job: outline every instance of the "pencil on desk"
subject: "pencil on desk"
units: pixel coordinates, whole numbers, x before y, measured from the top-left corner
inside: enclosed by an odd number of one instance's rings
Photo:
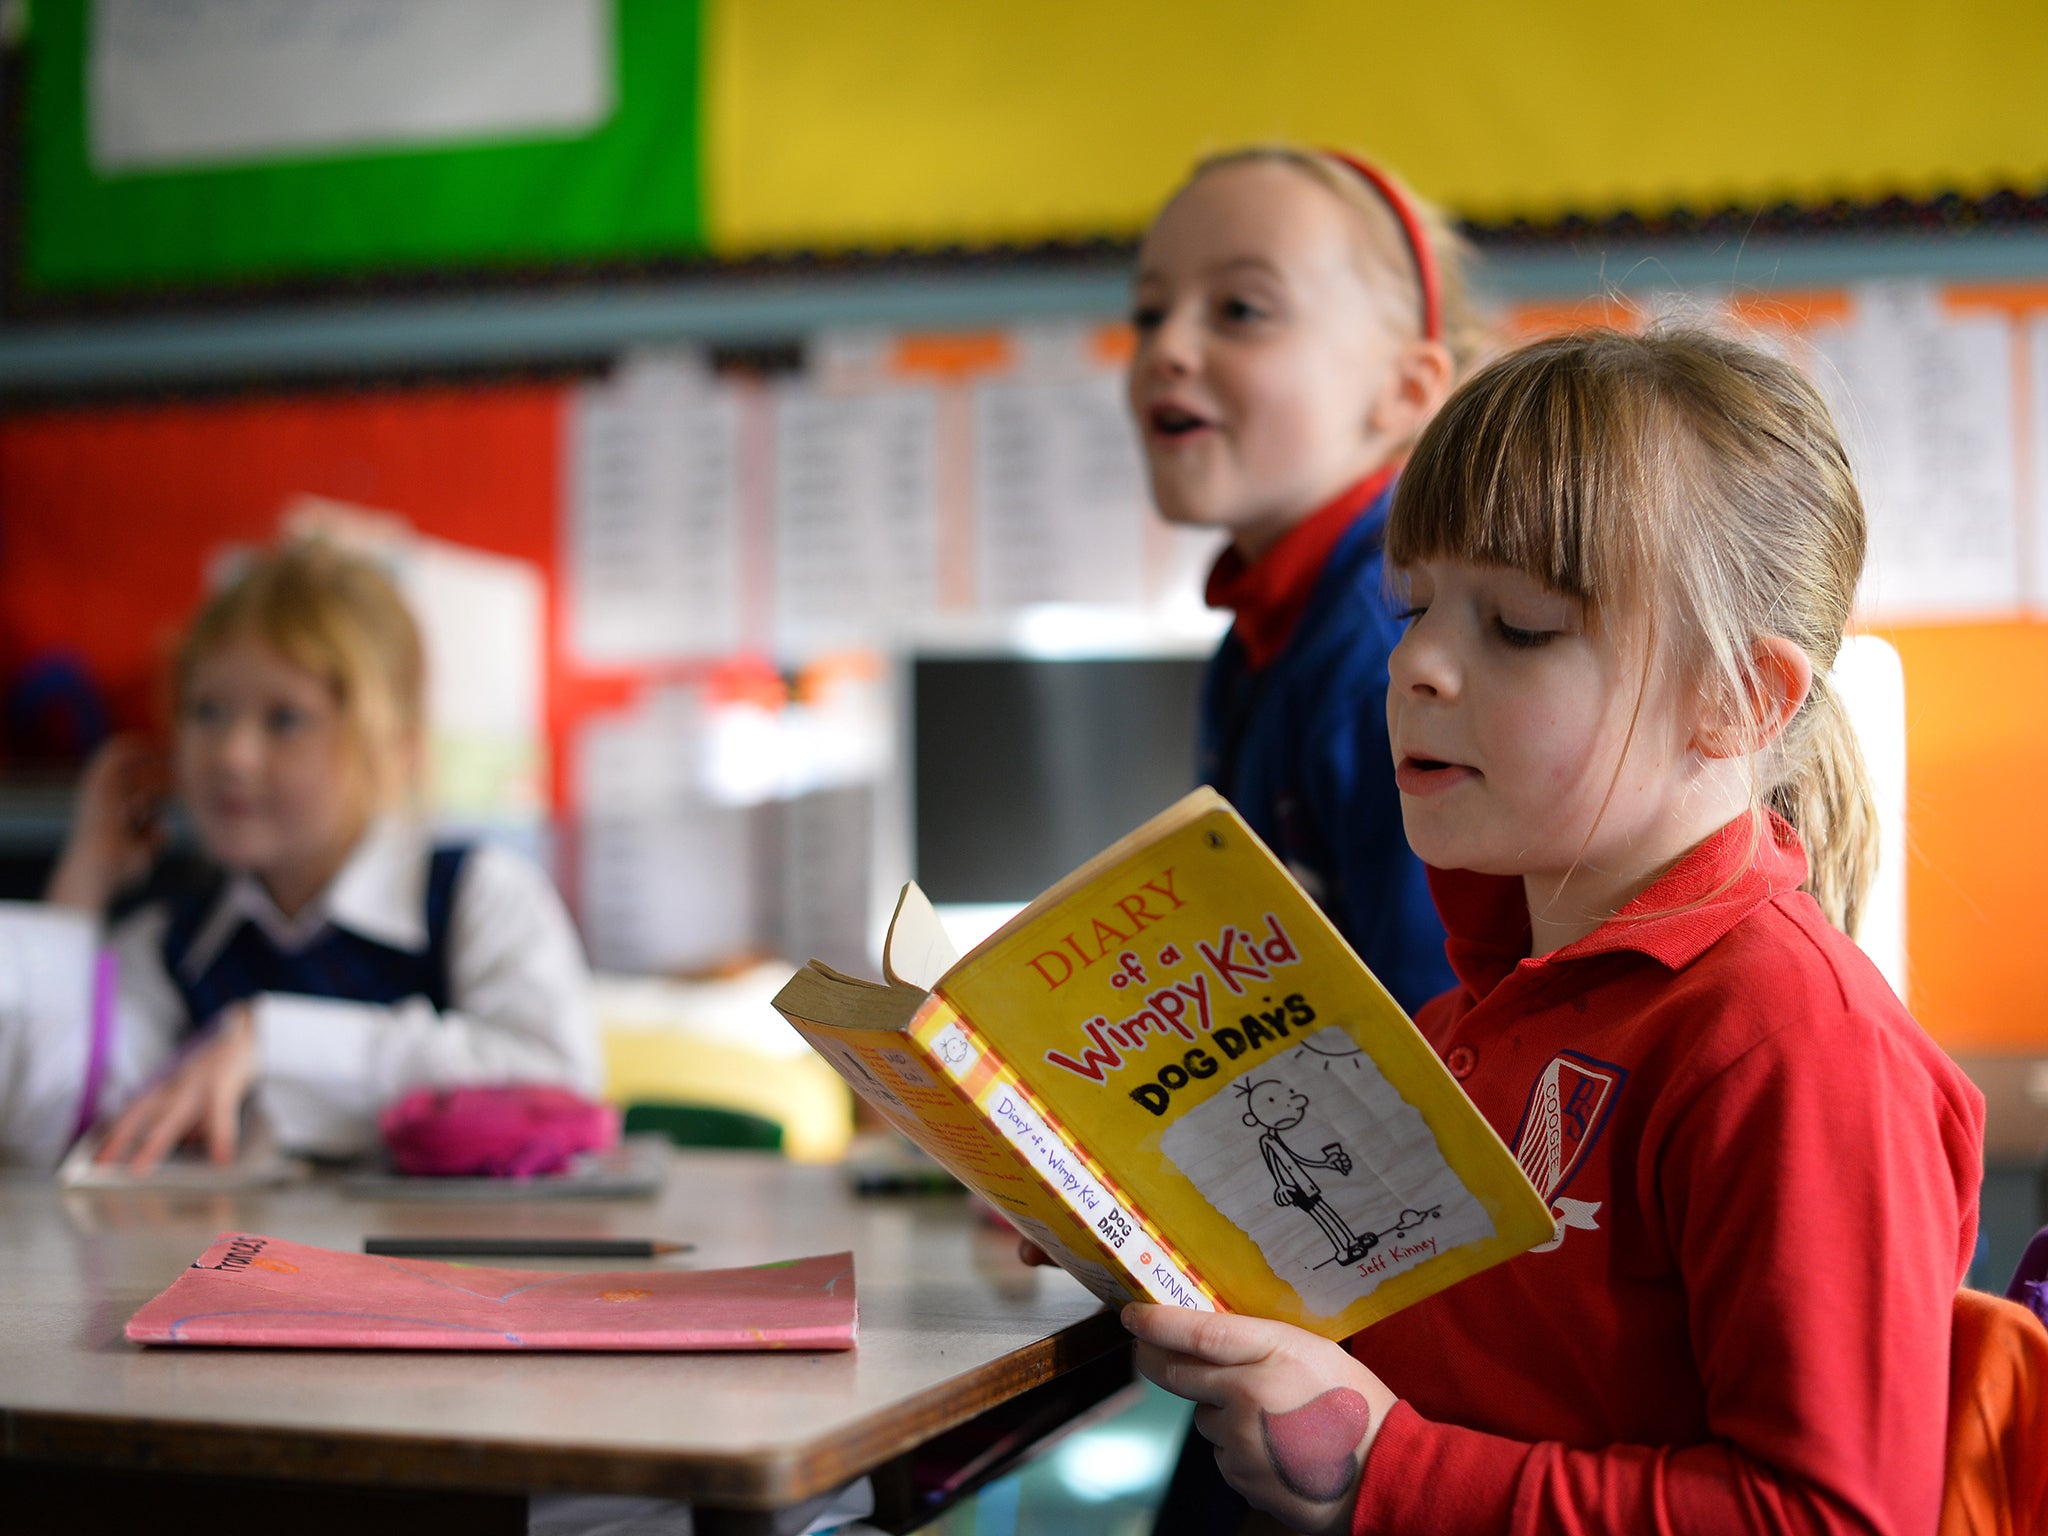
[[[501,1236],[371,1236],[364,1239],[363,1250],[366,1254],[386,1256],[486,1256],[643,1258],[692,1251],[693,1244],[638,1238],[600,1238]]]

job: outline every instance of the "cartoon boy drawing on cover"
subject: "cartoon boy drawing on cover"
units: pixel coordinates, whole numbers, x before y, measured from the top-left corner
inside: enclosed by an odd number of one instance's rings
[[[1326,1168],[1348,1177],[1353,1162],[1339,1142],[1323,1146],[1321,1158],[1304,1156],[1287,1145],[1280,1133],[1301,1123],[1311,1100],[1275,1078],[1238,1085],[1246,1100],[1244,1124],[1263,1128],[1258,1145],[1274,1182],[1273,1202],[1280,1206],[1295,1205],[1310,1216],[1334,1245],[1334,1262],[1357,1263],[1377,1244],[1376,1234],[1356,1235],[1337,1211],[1329,1205],[1308,1168]]]

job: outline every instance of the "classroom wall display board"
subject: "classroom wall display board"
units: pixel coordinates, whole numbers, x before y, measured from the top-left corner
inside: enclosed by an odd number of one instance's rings
[[[730,0],[715,7],[707,37],[707,223],[718,251],[1033,241],[1065,233],[1136,233],[1199,156],[1274,139],[1347,146],[1396,166],[1423,193],[1479,223],[1695,210],[2048,188],[2048,124],[2029,90],[1989,84],[2038,77],[2048,65],[2048,9],[1986,3],[1933,9],[1901,0],[1816,0],[1699,12],[1602,0],[1565,7],[1484,0],[1402,7],[1316,0],[1246,9],[1230,0],[1095,6],[1032,0],[992,8],[890,0],[844,8],[821,0]]]
[[[81,0],[34,6],[27,56],[22,281],[31,292],[133,291],[441,268],[499,268],[694,254],[700,251],[698,0],[351,0],[312,6],[272,0],[208,0],[166,8],[146,0]]]
[[[1131,239],[1201,155],[1274,138],[1351,147],[1400,168],[1419,190],[1480,225],[1558,227],[1571,218],[1849,205],[2048,192],[2048,121],[2028,90],[1995,86],[2048,70],[2048,9],[1825,0],[1698,17],[1604,0],[1562,11],[1484,0],[1403,9],[1308,0],[1246,12],[1229,0],[1099,6],[1029,0],[998,6],[816,0],[244,0],[42,0],[28,32],[22,283],[41,297],[460,273],[555,273],[701,258],[1020,246]]]
[[[1808,291],[1719,289],[1514,306],[1504,316],[1509,339],[1524,339],[1585,324],[1640,328],[1659,308],[1709,324],[1728,323],[1797,361],[1827,400],[1855,465],[1867,517],[1868,551],[1858,610],[1865,623],[2003,621],[2048,613],[2048,283],[1970,284],[1915,279],[1872,282]]]
[[[761,912],[836,934],[803,950],[829,954],[862,941],[843,919],[865,899],[883,808],[873,792],[898,748],[884,656],[924,624],[957,624],[1012,645],[1046,612],[1122,616],[1149,635],[1215,636],[1198,595],[1213,543],[1163,528],[1152,515],[1116,385],[1126,333],[1078,321],[941,337],[866,331],[810,337],[797,370],[769,375],[717,372],[697,353],[646,353],[582,382],[367,391],[16,414],[0,424],[0,688],[18,696],[25,673],[68,655],[125,725],[154,719],[165,645],[199,597],[220,548],[270,538],[283,511],[311,496],[387,513],[439,543],[542,573],[547,799],[571,859],[564,876],[608,964],[686,968],[759,938]],[[1859,623],[1895,644],[1906,670],[1907,988],[1915,1012],[1946,1045],[1975,1050],[2039,1046],[2043,1027],[2029,1010],[2041,903],[2030,874],[2048,862],[2048,807],[2035,782],[2048,753],[2048,634],[2048,288],[1893,282],[1797,294],[1696,296],[1806,363],[1847,422],[1871,512],[1871,566]],[[1528,305],[1506,317],[1520,335],[1595,318],[1638,325],[1641,311]]]

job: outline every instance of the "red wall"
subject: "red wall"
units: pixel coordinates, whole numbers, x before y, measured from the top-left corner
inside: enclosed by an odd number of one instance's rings
[[[0,419],[0,681],[53,647],[77,652],[105,691],[119,725],[156,726],[167,653],[203,591],[206,558],[225,541],[267,542],[286,501],[310,493],[398,513],[423,532],[533,562],[552,576],[556,559],[564,391],[555,385],[483,389],[440,388],[44,413]],[[551,582],[549,629],[551,731],[559,790],[561,731],[579,687],[560,673]]]

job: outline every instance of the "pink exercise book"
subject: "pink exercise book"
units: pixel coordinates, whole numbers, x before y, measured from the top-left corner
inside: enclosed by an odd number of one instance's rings
[[[133,1343],[363,1349],[656,1351],[842,1350],[855,1346],[857,1329],[852,1253],[845,1252],[727,1270],[550,1271],[494,1268],[328,1250],[249,1233],[226,1232],[167,1289],[136,1312],[125,1332]]]

